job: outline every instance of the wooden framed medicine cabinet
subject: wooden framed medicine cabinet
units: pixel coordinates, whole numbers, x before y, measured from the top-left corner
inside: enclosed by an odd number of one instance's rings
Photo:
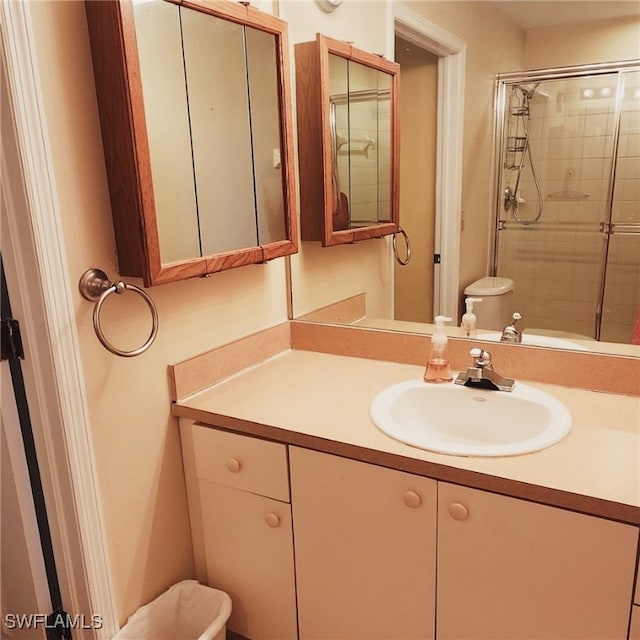
[[[399,232],[399,65],[318,33],[315,41],[295,45],[299,171],[300,176],[301,240],[320,240],[324,246],[349,243]]]
[[[243,265],[259,263],[297,251],[297,221],[287,28],[285,22],[248,6],[224,0],[85,0],[116,242],[120,275],[143,278],[145,287],[205,275]]]

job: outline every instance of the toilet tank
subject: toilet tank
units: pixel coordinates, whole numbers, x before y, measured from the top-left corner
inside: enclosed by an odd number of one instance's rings
[[[476,281],[467,286],[464,291],[465,297],[474,297],[483,298],[482,302],[475,303],[474,310],[477,320],[477,328],[481,329],[501,331],[504,327],[510,323],[513,312],[513,297],[514,283],[512,279],[503,277],[487,276]]]

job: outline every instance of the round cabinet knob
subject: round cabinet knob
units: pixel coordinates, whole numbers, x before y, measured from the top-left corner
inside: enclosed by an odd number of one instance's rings
[[[403,498],[405,505],[411,508],[415,509],[420,507],[422,503],[422,498],[417,492],[409,490],[404,493]]]
[[[237,459],[232,457],[227,459],[226,463],[226,467],[230,472],[235,473],[239,472],[242,468],[242,463]]]
[[[459,521],[463,521],[467,520],[469,516],[469,512],[468,508],[464,505],[460,503],[455,502],[450,504],[449,509],[449,515],[454,519]]]
[[[279,526],[281,522],[280,517],[276,514],[272,512],[266,515],[265,520],[268,526],[272,528],[275,528]]]

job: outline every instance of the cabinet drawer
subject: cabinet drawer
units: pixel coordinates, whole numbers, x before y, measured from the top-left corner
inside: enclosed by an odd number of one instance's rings
[[[290,502],[289,493],[287,454],[285,445],[236,434],[198,425],[193,426],[193,443],[196,474],[199,479],[213,482],[286,502]]]

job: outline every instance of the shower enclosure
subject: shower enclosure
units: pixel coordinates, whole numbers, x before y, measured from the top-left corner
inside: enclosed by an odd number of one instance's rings
[[[515,309],[521,313],[523,326],[531,332],[590,338],[612,342],[629,343],[640,311],[640,61],[577,67],[498,75],[496,97],[497,122],[495,228],[492,274],[513,278],[515,285]]]

